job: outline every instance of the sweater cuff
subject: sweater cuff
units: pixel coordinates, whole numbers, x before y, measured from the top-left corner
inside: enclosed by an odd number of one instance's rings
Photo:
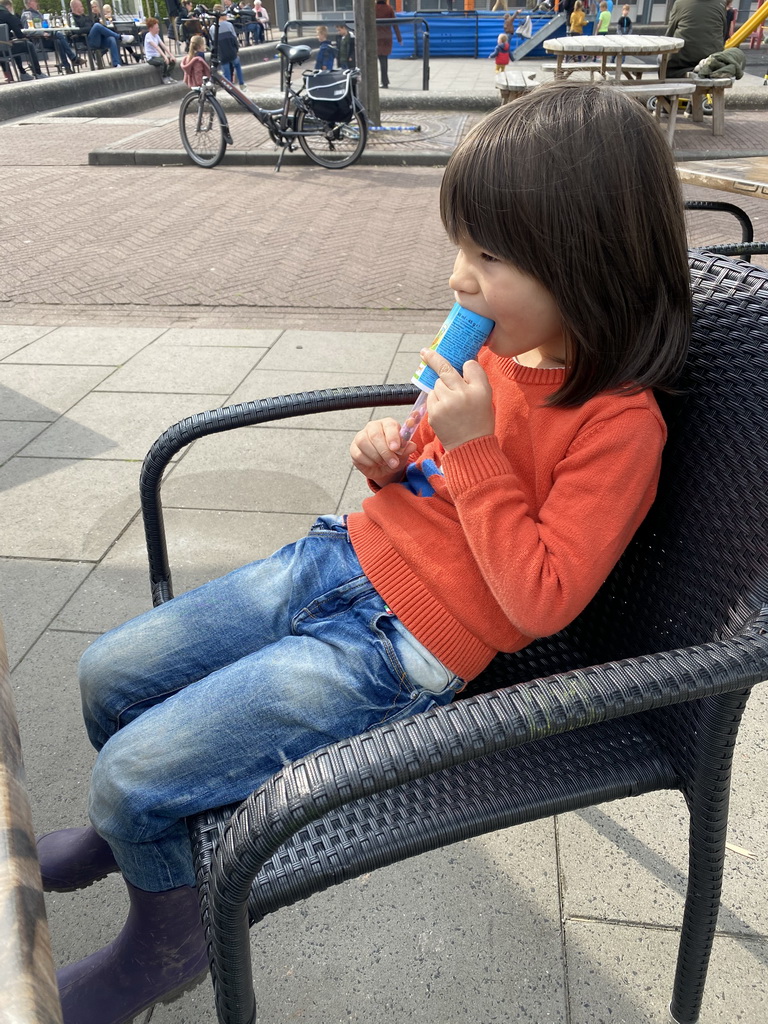
[[[510,463],[503,453],[495,435],[487,435],[467,442],[444,454],[441,467],[452,494],[456,496],[478,484],[488,479],[512,473]]]

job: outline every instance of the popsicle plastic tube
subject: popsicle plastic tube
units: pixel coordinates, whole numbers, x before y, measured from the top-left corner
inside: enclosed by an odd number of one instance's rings
[[[455,303],[430,347],[446,359],[460,374],[465,362],[475,358],[495,326],[494,321],[464,308],[459,303]],[[410,381],[422,391],[405,420],[400,432],[400,437],[403,444],[408,442],[417,428],[426,411],[427,399],[437,380],[437,376],[434,370],[422,361]]]

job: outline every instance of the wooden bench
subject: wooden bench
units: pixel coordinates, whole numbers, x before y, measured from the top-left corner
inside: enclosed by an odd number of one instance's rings
[[[725,90],[732,87],[734,78],[709,78],[699,77],[691,74],[684,79],[668,79],[667,84],[673,82],[677,84],[686,82],[694,84],[695,88],[691,100],[691,113],[693,122],[702,122],[704,118],[703,105],[704,99],[708,94],[712,96],[713,117],[712,124],[713,136],[724,136],[725,98]]]
[[[542,69],[553,74],[556,79],[566,79],[576,72],[588,72],[592,82],[596,73],[604,77],[615,74],[616,62],[591,61],[563,61],[558,75],[558,67],[556,63],[546,63],[542,65]],[[638,62],[634,63],[623,61],[621,67],[621,71],[628,79],[640,81],[644,74],[658,75],[658,65]]]
[[[593,81],[596,73],[601,75],[605,74],[602,61],[589,61],[567,60],[562,63],[558,74],[558,65],[555,63],[546,63],[542,65],[542,70],[552,73],[556,80],[568,79],[573,73],[580,72],[588,72],[590,77],[590,81]]]
[[[695,82],[688,80],[672,80],[668,79],[660,82],[646,83],[628,82],[614,86],[627,94],[635,97],[644,102],[653,97],[657,100],[654,115],[659,122],[662,110],[667,110],[668,117],[667,137],[671,147],[673,142],[678,106],[678,99],[682,98],[693,97],[696,87]],[[671,101],[668,105],[666,100]]]
[[[537,86],[539,83],[535,81],[536,72],[524,73],[521,69],[508,68],[495,74],[495,86],[500,92],[500,104],[505,104],[522,95],[527,91]]]

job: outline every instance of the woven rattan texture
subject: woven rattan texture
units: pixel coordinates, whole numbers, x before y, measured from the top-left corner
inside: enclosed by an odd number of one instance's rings
[[[589,730],[551,737],[529,747],[502,751],[474,761],[472,773],[450,768],[373,797],[362,798],[305,826],[264,865],[256,880],[248,909],[251,924],[273,911],[331,885],[392,862],[495,829],[594,803],[596,791],[604,801],[678,785],[673,763],[651,739],[637,716]],[[205,815],[210,828],[197,824],[197,856],[200,867],[210,864],[219,831],[231,815],[233,808]],[[230,842],[237,845],[250,825],[235,820]],[[570,779],[567,793],[555,780],[562,774]],[[454,812],[446,818],[445,807],[453,805]]]

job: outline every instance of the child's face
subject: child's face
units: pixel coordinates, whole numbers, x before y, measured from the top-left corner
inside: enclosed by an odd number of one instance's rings
[[[554,299],[547,289],[536,280],[508,263],[496,259],[469,240],[465,240],[459,249],[448,285],[454,290],[456,300],[467,309],[494,320],[496,325],[487,342],[488,347],[497,355],[510,357],[537,350],[542,357],[558,361],[565,357],[565,345],[561,316]]]

